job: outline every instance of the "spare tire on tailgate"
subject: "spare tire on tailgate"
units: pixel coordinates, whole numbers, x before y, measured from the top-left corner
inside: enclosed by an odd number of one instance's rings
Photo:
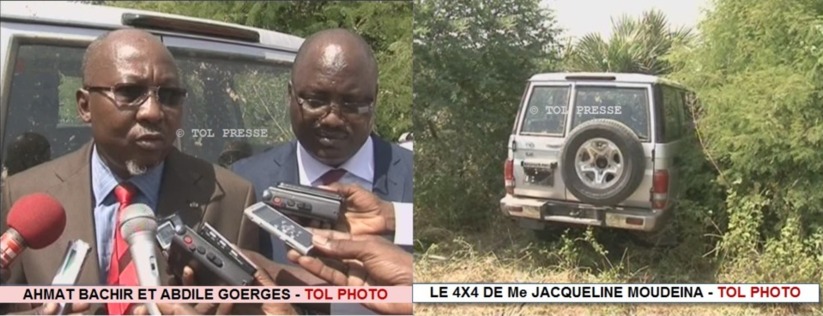
[[[627,126],[617,121],[609,119],[594,119],[583,123],[570,132],[561,151],[560,165],[562,178],[569,192],[582,202],[600,206],[612,206],[618,204],[627,198],[636,190],[643,178],[645,171],[645,157],[642,145],[635,133]]]

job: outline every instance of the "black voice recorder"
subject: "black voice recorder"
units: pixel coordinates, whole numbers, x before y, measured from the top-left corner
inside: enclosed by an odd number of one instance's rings
[[[194,271],[197,284],[203,286],[240,286],[252,284],[257,267],[233,245],[216,230],[207,223],[202,223],[197,230],[188,227],[176,213],[159,221],[156,239],[161,249],[166,253],[171,271],[177,278],[181,278],[185,265],[191,267]]]

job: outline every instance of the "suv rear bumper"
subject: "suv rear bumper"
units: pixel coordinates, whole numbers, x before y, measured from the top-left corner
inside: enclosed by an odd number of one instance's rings
[[[514,218],[547,222],[555,222],[579,225],[598,226],[650,232],[658,230],[665,224],[667,212],[663,210],[655,210],[642,208],[620,207],[600,207],[581,203],[529,198],[517,197],[507,194],[500,202],[501,211],[506,216]]]

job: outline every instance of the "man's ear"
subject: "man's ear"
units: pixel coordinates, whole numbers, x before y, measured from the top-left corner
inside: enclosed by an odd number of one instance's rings
[[[294,97],[293,94],[293,89],[292,82],[293,81],[289,80],[287,86],[287,94],[290,99],[290,100]]]
[[[83,122],[87,123],[91,123],[92,117],[90,107],[90,94],[85,90],[81,88],[77,90],[76,94],[77,110],[79,115]]]

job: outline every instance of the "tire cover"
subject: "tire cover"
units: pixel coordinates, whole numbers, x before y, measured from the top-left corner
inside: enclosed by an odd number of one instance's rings
[[[582,202],[598,206],[613,206],[620,203],[633,194],[640,184],[645,173],[646,161],[642,145],[635,133],[628,127],[622,123],[611,119],[594,119],[583,123],[570,132],[561,150],[561,157],[560,162],[561,176],[569,192]],[[614,185],[602,189],[598,188],[592,188],[581,180],[577,173],[575,166],[575,160],[579,147],[592,138],[604,138],[615,144],[622,154],[623,173],[614,181]]]

